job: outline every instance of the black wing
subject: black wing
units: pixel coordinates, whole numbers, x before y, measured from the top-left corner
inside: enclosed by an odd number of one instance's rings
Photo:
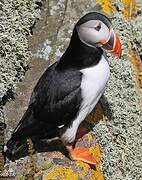
[[[56,125],[69,124],[71,120],[75,117],[80,105],[81,101],[81,89],[80,89],[82,73],[80,71],[74,70],[69,70],[60,71],[56,70],[56,67],[57,63],[56,63],[50,67],[43,75],[36,86],[31,97],[30,104],[30,108],[31,106],[33,110],[36,118],[42,121],[49,123],[55,123]]]
[[[52,130],[51,136],[53,135],[53,131],[61,125],[68,126],[69,126],[72,121],[77,115],[81,102],[81,89],[80,89],[82,74],[80,71],[74,70],[64,70],[60,71],[56,69],[57,63],[55,63],[46,70],[40,79],[35,87],[30,100],[29,107],[27,111],[30,114],[24,116],[17,127],[15,131],[15,135],[16,133],[18,138],[19,134],[23,136],[29,136],[36,135],[37,132],[41,132],[42,136],[43,135],[45,130],[46,133]],[[47,133],[46,136],[48,136]]]

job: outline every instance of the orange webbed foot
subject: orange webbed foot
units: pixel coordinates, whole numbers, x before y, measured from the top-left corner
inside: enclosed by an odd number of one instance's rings
[[[88,148],[81,147],[77,147],[73,149],[71,146],[67,146],[68,151],[69,150],[71,158],[73,159],[71,160],[76,160],[74,161],[80,160],[88,164],[92,165],[96,165],[97,163],[97,162],[94,156],[93,156]]]

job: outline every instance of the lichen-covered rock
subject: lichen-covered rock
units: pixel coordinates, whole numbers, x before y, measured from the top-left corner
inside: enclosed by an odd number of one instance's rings
[[[97,124],[94,128],[94,133],[98,140],[102,146],[103,152],[103,171],[106,179],[116,179],[114,180],[123,179],[133,179],[137,180],[142,178],[141,174],[142,168],[142,153],[142,145],[141,147],[142,139],[141,127],[142,121],[142,109],[139,103],[139,98],[136,91],[135,80],[135,73],[133,70],[130,60],[129,51],[130,43],[138,42],[135,44],[137,52],[141,53],[142,41],[140,22],[138,19],[142,19],[142,11],[140,14],[135,17],[131,22],[127,21],[121,13],[115,12],[115,15],[113,19],[113,23],[118,31],[122,40],[123,54],[122,58],[120,59],[113,57],[109,57],[109,62],[111,70],[111,75],[105,95],[107,99],[107,104],[103,101],[104,108],[107,114],[110,114],[110,109],[112,110],[110,119],[106,122],[101,122]],[[109,103],[109,109],[106,107]],[[119,3],[115,5],[119,7]]]
[[[14,1],[8,0],[4,0],[0,1],[0,123],[2,124],[5,120],[5,116],[3,108],[8,99],[14,99],[14,95],[16,91],[17,83],[21,81],[25,75],[25,73],[29,67],[29,63],[28,62],[30,57],[30,53],[28,49],[28,42],[27,37],[30,33],[31,27],[34,25],[36,18],[39,18],[40,10],[39,6],[40,0],[39,1],[35,0],[30,1],[26,0],[25,1],[13,0]],[[0,155],[1,157],[1,152],[3,145],[3,139],[2,134],[0,134]]]
[[[35,21],[35,19],[39,17],[39,7],[37,1],[33,0],[34,1],[29,1],[27,0],[23,1],[13,0],[15,1],[8,0],[6,1],[1,1],[0,6],[0,23],[1,21],[0,28],[0,71],[1,69],[0,78],[0,102],[5,101],[6,96],[10,96],[7,98],[10,98],[15,91],[16,85],[16,83],[22,80],[28,67],[28,63],[30,55],[29,51],[28,50],[28,46],[27,35],[30,34],[30,27],[32,27]]]

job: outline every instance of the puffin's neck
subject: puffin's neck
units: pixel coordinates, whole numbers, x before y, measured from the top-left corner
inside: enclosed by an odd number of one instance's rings
[[[59,62],[58,67],[60,69],[73,68],[77,69],[81,69],[89,67],[94,65],[98,63],[100,60],[103,53],[103,50],[100,48],[96,47],[96,48],[88,46],[81,41],[78,36],[78,34],[76,28],[75,28],[72,35],[70,43],[67,49],[63,55],[62,56]]]

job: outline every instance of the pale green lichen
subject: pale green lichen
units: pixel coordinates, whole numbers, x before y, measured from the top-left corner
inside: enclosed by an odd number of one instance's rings
[[[7,98],[10,98],[15,91],[16,85],[17,82],[21,81],[28,67],[28,61],[30,56],[30,52],[28,50],[28,46],[27,35],[30,34],[30,28],[34,23],[36,18],[39,18],[39,14],[40,10],[37,2],[41,2],[36,0],[28,1],[29,0],[22,1],[18,0],[10,1],[12,0],[9,0],[5,1],[1,1],[0,4],[0,23],[1,21],[0,28],[0,67],[1,71],[0,76],[0,102],[5,100],[6,96],[10,96]]]

